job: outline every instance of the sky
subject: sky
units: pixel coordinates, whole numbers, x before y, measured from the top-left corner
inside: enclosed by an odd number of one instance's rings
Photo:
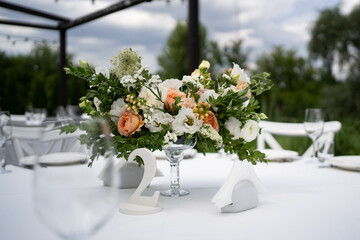
[[[270,51],[275,46],[282,45],[286,48],[296,49],[300,55],[307,56],[306,44],[309,39],[309,32],[313,23],[317,18],[322,9],[334,7],[340,5],[342,13],[348,14],[355,5],[360,4],[360,0],[220,0],[199,0],[199,11],[200,22],[207,28],[208,40],[215,40],[221,45],[229,44],[234,40],[243,39],[244,47],[250,49],[250,65],[260,54]],[[75,60],[86,60],[94,66],[101,65],[110,66],[109,60],[116,55],[119,50],[130,47],[138,52],[143,58],[143,65],[149,65],[152,72],[158,71],[157,57],[161,52],[170,33],[174,28],[177,22],[187,18],[188,0],[154,0],[106,16],[96,20],[71,29],[67,31],[67,52],[74,54]],[[35,41],[47,40],[54,48],[58,47],[59,39],[58,31],[13,26],[0,24],[0,50],[13,55],[30,53]],[[94,4],[89,0],[6,0],[7,2],[14,3],[73,19],[77,18],[106,7],[117,2],[116,0],[95,0]],[[0,19],[27,21],[38,23],[56,23],[46,19],[32,16],[0,7]]]

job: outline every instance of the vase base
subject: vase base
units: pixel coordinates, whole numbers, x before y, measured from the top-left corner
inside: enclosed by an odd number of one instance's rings
[[[179,197],[188,195],[190,192],[188,190],[180,189],[176,190],[170,189],[168,190],[162,191],[159,193],[163,196],[172,197]]]

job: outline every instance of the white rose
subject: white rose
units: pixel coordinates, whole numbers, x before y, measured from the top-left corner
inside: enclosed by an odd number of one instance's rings
[[[145,126],[152,132],[159,132],[163,129],[161,126],[161,124],[169,125],[170,123],[173,119],[172,115],[168,114],[170,113],[165,113],[162,111],[158,110],[154,110],[151,116],[151,120],[147,122],[146,122]]]
[[[162,101],[164,102],[166,99],[168,90],[171,88],[179,90],[182,85],[182,81],[181,81],[177,79],[168,79],[158,85],[158,87],[160,90],[162,94]]]
[[[100,111],[100,105],[102,102],[96,97],[94,97],[93,101],[96,109],[99,113]]]
[[[260,126],[259,128],[259,124],[256,121],[252,120],[248,120],[245,124],[243,128],[241,129],[240,136],[242,138],[247,142],[250,142],[254,140],[257,136],[259,132]]]
[[[118,99],[112,103],[110,112],[109,113],[111,117],[111,120],[115,122],[116,125],[119,119],[119,118],[126,109],[125,104],[126,106],[126,104],[122,98],[120,98]]]
[[[224,124],[226,129],[229,130],[230,134],[234,136],[232,139],[235,140],[240,138],[241,126],[241,122],[237,119],[233,117],[230,117]]]
[[[151,105],[153,105],[157,108],[163,109],[164,104],[156,98],[156,97],[148,88],[144,87],[143,86],[138,96],[138,99],[143,98],[146,100],[146,104],[153,106]],[[156,90],[153,89],[154,93]]]
[[[179,112],[175,117],[172,123],[172,127],[176,134],[181,135],[185,134],[183,133],[188,133],[193,134],[200,130],[201,125],[202,127],[203,120],[199,120],[195,115],[193,112],[193,110],[188,108],[182,107]]]
[[[95,72],[97,75],[101,73],[102,75],[108,79],[110,78],[110,74],[109,69],[104,66],[99,66],[95,68]]]
[[[240,68],[239,65],[234,63],[231,73],[231,78],[237,83],[241,81],[242,81],[246,82],[250,84],[250,79],[243,69]]]

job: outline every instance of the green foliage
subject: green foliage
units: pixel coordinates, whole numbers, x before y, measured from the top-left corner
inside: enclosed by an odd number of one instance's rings
[[[291,121],[295,122],[303,118],[303,112],[305,108],[319,106],[320,97],[320,83],[317,77],[316,70],[312,67],[311,62],[302,57],[297,56],[296,50],[287,50],[280,46],[273,48],[272,52],[261,55],[257,61],[257,70],[255,71],[267,72],[271,73],[271,77],[274,85],[271,92],[267,92],[260,96],[261,107],[262,111],[272,120],[279,120],[280,118],[284,121]]]
[[[13,114],[24,114],[26,105],[30,105],[37,107],[46,108],[50,116],[59,104],[59,56],[58,51],[51,48],[45,44],[39,44],[34,47],[31,52],[27,55],[7,56],[4,52],[0,52],[0,64],[1,68],[0,73],[0,105],[2,109],[8,110]],[[70,78],[68,81],[68,104],[77,105],[79,97],[83,95],[87,86],[84,82],[77,78]]]
[[[163,49],[161,54],[158,57],[158,65],[161,67],[158,73],[161,77],[163,79],[177,78],[180,79],[187,74],[188,70],[188,54],[187,50],[188,34],[188,26],[186,21],[179,21],[176,25],[174,30],[171,32],[166,44]],[[207,36],[206,29],[203,25],[200,25],[200,58],[204,58],[205,54],[206,36]]]
[[[243,40],[236,40],[221,47],[219,45],[216,41],[210,41],[206,46],[206,57],[212,65],[218,78],[219,76],[218,70],[222,72],[224,68],[231,68],[233,63],[236,63],[243,68],[247,68],[246,64],[248,56],[250,52],[249,50],[245,50],[242,48]]]

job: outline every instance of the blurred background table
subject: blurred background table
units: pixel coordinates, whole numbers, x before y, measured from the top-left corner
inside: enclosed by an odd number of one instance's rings
[[[211,203],[211,199],[222,185],[228,175],[233,163],[229,158],[213,154],[205,156],[198,154],[195,159],[183,160],[180,165],[180,183],[183,188],[190,190],[190,195],[178,198],[171,198],[160,196],[159,201],[165,206],[161,212],[151,215],[130,216],[116,212],[107,224],[90,239],[108,240],[129,239],[170,239],[174,240],[217,239],[327,239],[359,239],[360,233],[360,172],[347,171],[333,168],[319,168],[313,164],[308,164],[301,160],[295,162],[259,164],[254,169],[269,192],[261,195],[258,207],[244,212],[229,214],[223,214]],[[39,222],[33,209],[32,198],[32,183],[33,171],[14,166],[7,166],[13,173],[0,176],[0,227],[1,239],[14,240],[33,239],[42,240],[60,239]],[[158,168],[164,173],[164,177],[156,177],[144,194],[150,194],[157,190],[169,188],[169,163],[164,160],[158,160]],[[134,190],[130,189],[120,189],[122,202],[126,202]]]

